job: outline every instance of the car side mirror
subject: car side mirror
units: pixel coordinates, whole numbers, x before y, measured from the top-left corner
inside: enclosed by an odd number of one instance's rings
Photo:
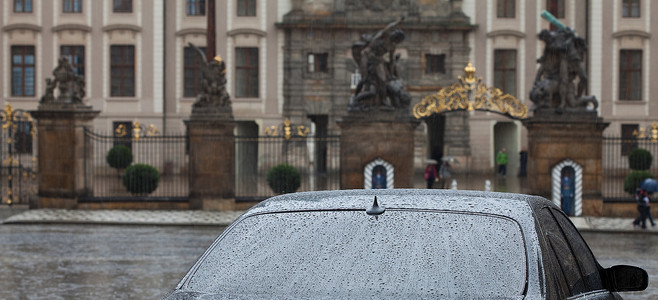
[[[648,286],[648,274],[644,269],[634,266],[618,265],[605,269],[605,272],[609,290],[621,292],[628,291],[640,291],[645,290]]]

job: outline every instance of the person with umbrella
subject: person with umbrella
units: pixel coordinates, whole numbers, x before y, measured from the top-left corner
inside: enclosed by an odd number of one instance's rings
[[[646,219],[648,218],[652,226],[655,226],[655,223],[651,215],[650,208],[650,197],[651,193],[658,191],[658,181],[652,178],[646,178],[642,183],[640,187],[636,192],[636,199],[638,203],[638,209],[640,216],[633,221],[634,226],[641,225],[641,228],[646,229]]]

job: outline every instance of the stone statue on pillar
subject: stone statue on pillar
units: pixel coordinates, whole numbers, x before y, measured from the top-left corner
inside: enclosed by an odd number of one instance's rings
[[[46,90],[40,101],[41,104],[53,103],[76,104],[82,104],[82,100],[85,96],[85,81],[83,77],[75,73],[67,57],[63,56],[58,59],[58,65],[53,71],[54,79],[48,78],[46,80]],[[55,88],[58,88],[59,94],[56,99],[54,95]]]
[[[367,111],[372,109],[389,110],[407,110],[412,98],[405,89],[397,71],[397,66],[400,56],[395,54],[396,46],[405,39],[404,31],[394,28],[404,20],[403,18],[389,24],[383,29],[373,34],[364,34],[359,41],[355,42],[352,47],[352,54],[362,78],[358,83],[355,93],[350,99],[348,109],[350,111]]]
[[[533,111],[552,109],[559,114],[565,111],[575,112],[595,110],[598,106],[598,102],[594,96],[584,96],[588,79],[583,64],[587,50],[586,41],[575,33],[573,29],[562,24],[549,13],[544,11],[541,16],[555,25],[556,29],[551,31],[547,30],[542,30],[537,37],[545,43],[544,53],[537,61],[540,65],[529,97],[534,104]]]
[[[204,115],[219,114],[232,114],[232,110],[230,97],[226,89],[226,67],[225,63],[219,55],[209,62],[207,60],[206,54],[193,44],[189,43],[198,53],[200,58],[205,64],[201,66],[201,90],[192,108],[192,114],[200,114]]]

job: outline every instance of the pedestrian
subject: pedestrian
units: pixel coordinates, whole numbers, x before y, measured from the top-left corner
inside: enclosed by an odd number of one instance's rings
[[[506,153],[506,149],[504,146],[498,153],[496,157],[496,162],[498,165],[498,174],[504,176],[506,175],[506,166],[508,162],[508,157]]]
[[[635,195],[637,205],[637,209],[639,213],[639,217],[636,218],[633,222],[634,227],[639,226],[643,229],[646,229],[647,208],[650,200],[647,192],[643,189],[637,189]]]
[[[443,161],[439,169],[439,187],[442,189],[447,189],[450,182],[451,174],[451,167],[448,161]]]
[[[438,176],[436,166],[435,164],[429,163],[426,167],[424,177],[426,181],[427,185],[427,189],[432,189],[433,185],[433,184],[437,179],[438,181]]]

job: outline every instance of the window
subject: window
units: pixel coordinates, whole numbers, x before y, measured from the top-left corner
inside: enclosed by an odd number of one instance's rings
[[[32,2],[34,1],[30,0],[14,0],[14,12],[19,13],[31,13],[33,9]]]
[[[202,60],[200,56],[194,48],[190,47],[185,47],[184,50],[184,92],[183,97],[196,97],[199,93],[200,89],[201,75],[201,69]],[[198,47],[201,51],[205,52],[206,48],[204,47]]]
[[[540,223],[542,227],[542,231],[548,244],[549,249],[545,249],[549,252],[553,267],[548,272],[553,278],[557,285],[557,289],[562,293],[561,298],[565,298],[589,292],[604,290],[597,263],[591,251],[577,230],[563,213],[551,208],[546,207],[539,210],[537,214]]]
[[[619,86],[619,100],[642,100],[642,50],[621,50],[620,53],[619,79],[620,77]]]
[[[256,0],[237,0],[238,14],[238,16],[256,16]]]
[[[12,46],[11,49],[12,60],[11,64],[12,70],[12,96],[35,96],[35,50],[34,46]]]
[[[310,73],[328,73],[328,53],[308,53],[308,58],[307,71]]]
[[[500,89],[505,93],[515,96],[516,92],[516,50],[494,50],[494,86]]]
[[[515,18],[515,0],[498,0],[497,3],[497,17],[500,18]]]
[[[134,52],[135,54],[134,46],[130,45],[112,45],[110,51],[111,87],[110,96],[117,97],[126,97],[135,96],[135,63]]]
[[[82,0],[63,0],[63,12],[66,13],[81,13],[82,11]]]
[[[639,124],[622,124],[621,126],[622,142],[622,146],[621,151],[623,156],[627,156],[632,151],[638,147],[638,140],[640,132],[639,131]]]
[[[445,66],[445,59],[446,55],[444,54],[437,55],[431,54],[426,54],[425,57],[425,74],[440,73],[444,74],[446,73]]]
[[[253,98],[258,97],[259,91],[258,82],[259,76],[258,71],[259,67],[258,54],[258,48],[236,48],[236,97],[251,97]]]
[[[204,16],[206,8],[205,4],[205,0],[187,0],[187,15],[190,16]]]
[[[118,13],[131,13],[132,11],[132,0],[113,0],[113,12]]]
[[[639,18],[640,16],[640,0],[623,0],[622,5],[622,17],[629,18]]]
[[[557,18],[561,19],[565,18],[565,1],[563,0],[547,0],[546,3],[546,10],[550,13]]]

